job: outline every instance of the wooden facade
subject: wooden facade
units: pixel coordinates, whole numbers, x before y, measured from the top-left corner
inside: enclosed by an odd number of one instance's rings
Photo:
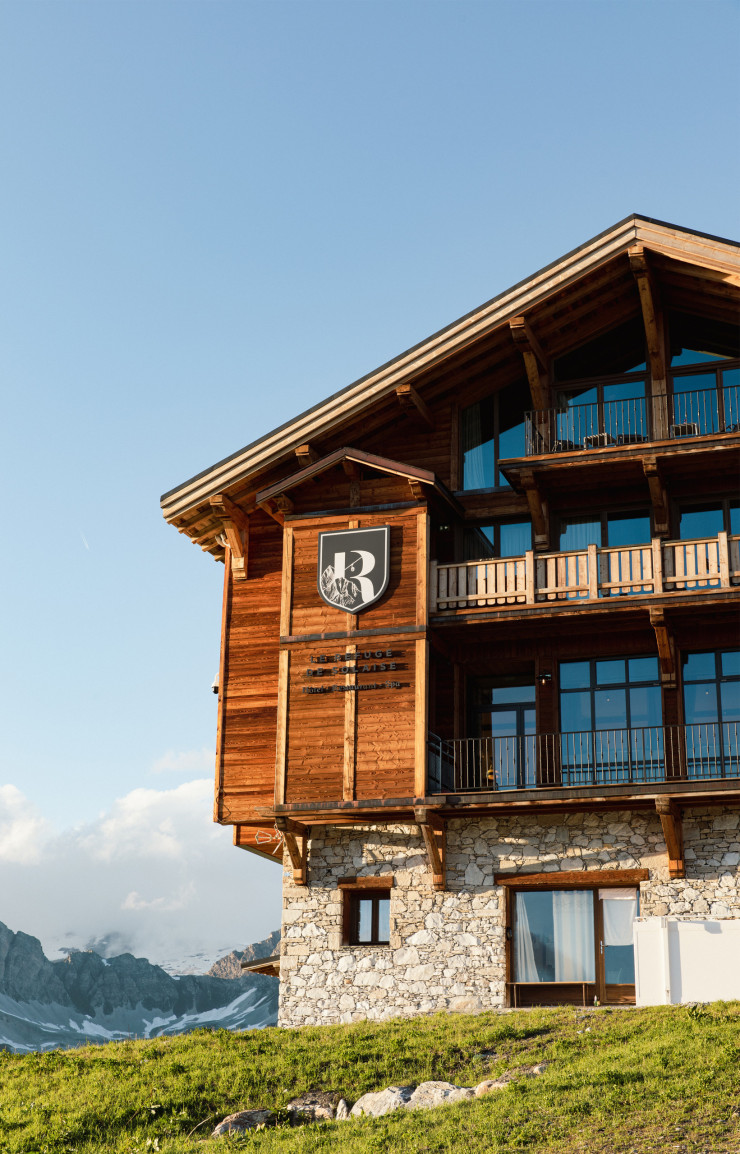
[[[435,888],[444,889],[445,822],[464,815],[617,809],[658,810],[674,876],[682,875],[681,812],[687,804],[724,804],[740,795],[740,769],[731,756],[718,773],[697,774],[687,741],[681,669],[683,654],[736,646],[740,587],[740,523],[735,513],[740,463],[738,308],[740,299],[740,249],[738,244],[632,216],[377,371],[161,498],[166,519],[225,565],[219,703],[215,820],[234,826],[234,844],[280,861],[284,842],[298,882],[309,882],[311,829],[334,825],[409,823],[422,833]],[[642,771],[578,778],[562,732],[561,663],[638,657],[657,655],[662,716],[656,748],[641,754]],[[391,573],[381,599],[354,615],[324,602],[317,589],[318,533],[389,526]],[[525,773],[504,781],[498,753],[475,732],[475,688],[501,678],[531,684],[536,725]],[[650,518],[647,540],[561,547],[574,517],[606,522],[613,512]],[[477,403],[490,416],[493,470],[480,486],[466,476],[470,414]],[[688,506],[702,502],[727,512],[719,531],[691,539],[680,528]],[[517,556],[494,546],[507,525],[531,523],[531,539]],[[699,360],[679,377],[679,349],[697,349]],[[507,451],[507,429],[526,430],[516,455]],[[476,533],[490,536],[490,556],[475,556]],[[645,392],[624,402],[618,399],[638,376]],[[644,370],[629,363],[629,346],[644,349]]]

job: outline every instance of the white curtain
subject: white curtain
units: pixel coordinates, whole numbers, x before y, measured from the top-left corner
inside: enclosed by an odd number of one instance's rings
[[[636,891],[632,889],[601,889],[598,896],[602,901],[604,928],[604,946],[631,946],[633,942],[633,924],[637,911]]]
[[[539,982],[539,976],[536,965],[526,906],[526,894],[516,894],[516,906],[515,967],[516,981],[523,982]]]
[[[593,894],[590,890],[577,891],[553,891],[553,908],[555,969],[555,981],[595,981],[593,903]]]

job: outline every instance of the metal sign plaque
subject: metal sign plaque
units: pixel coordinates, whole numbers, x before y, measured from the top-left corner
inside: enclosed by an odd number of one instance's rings
[[[389,582],[390,558],[390,526],[380,526],[371,528],[346,530],[319,533],[318,558],[318,593],[327,604],[350,613],[357,613],[375,603],[385,591]]]

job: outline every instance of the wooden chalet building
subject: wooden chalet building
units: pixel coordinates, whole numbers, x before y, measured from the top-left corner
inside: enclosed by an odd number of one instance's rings
[[[365,377],[163,496],[165,518],[225,566],[214,820],[232,826],[235,846],[275,859],[285,868],[280,1022],[290,1026],[453,1009],[570,1001],[628,1002],[635,999],[634,919],[698,922],[712,930],[740,917],[740,498],[739,244],[633,215]],[[702,938],[707,975],[717,933]]]

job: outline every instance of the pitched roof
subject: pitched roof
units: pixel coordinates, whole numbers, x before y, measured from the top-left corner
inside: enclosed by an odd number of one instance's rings
[[[397,357],[161,496],[161,504],[166,520],[174,521],[215,494],[240,484],[290,454],[301,444],[318,438],[415,377],[425,369],[444,360],[598,268],[634,244],[643,244],[646,249],[673,260],[706,269],[725,283],[740,285],[740,243],[633,214],[404,352]]]

